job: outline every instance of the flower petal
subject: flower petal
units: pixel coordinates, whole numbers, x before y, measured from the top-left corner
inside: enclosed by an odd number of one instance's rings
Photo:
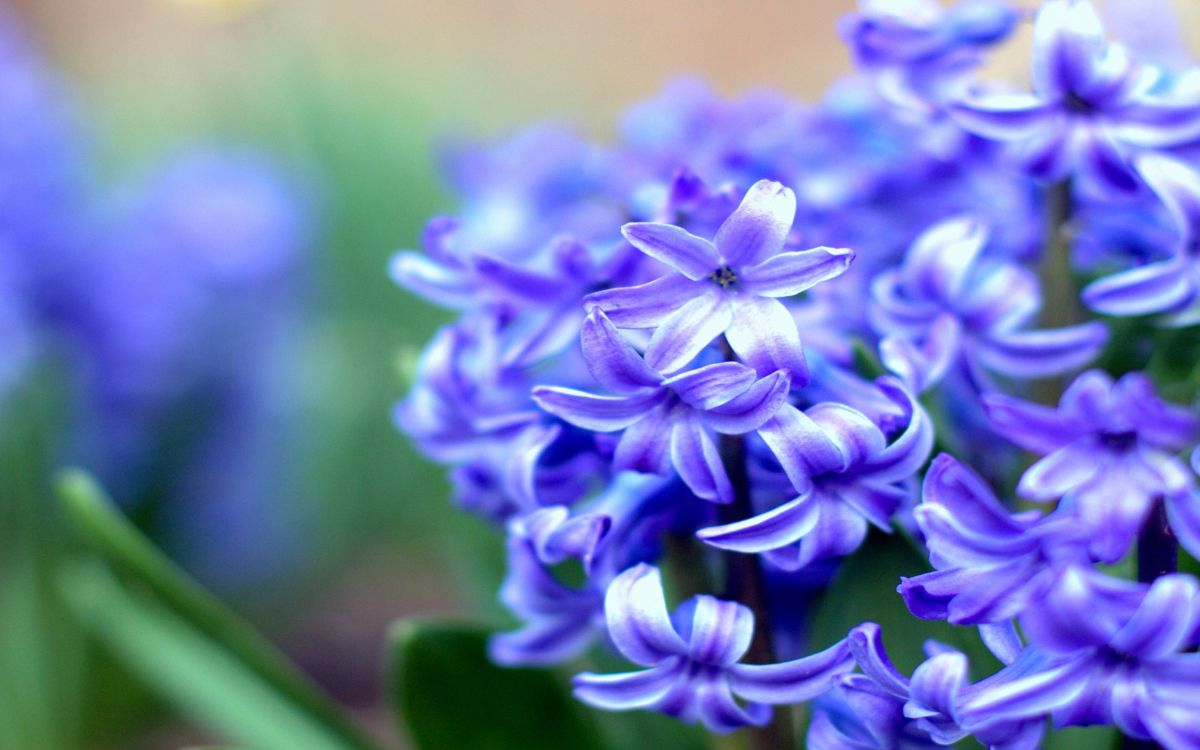
[[[1065,425],[1054,409],[1022,400],[997,392],[989,392],[981,396],[982,405],[994,429],[1006,439],[1031,452],[1042,454],[1052,453],[1073,440],[1077,435]]]
[[[662,381],[663,387],[670,389],[685,403],[697,410],[706,410],[727,402],[748,389],[756,380],[755,371],[737,362],[720,362],[684,372]]]
[[[910,683],[894,666],[886,652],[882,639],[882,629],[877,623],[867,622],[853,628],[847,637],[846,643],[860,669],[879,686],[893,695],[904,699],[908,698]]]
[[[769,297],[787,297],[802,293],[820,283],[839,276],[847,270],[854,258],[853,250],[820,247],[809,250],[780,253],[754,266],[741,270],[737,278],[748,293]]]
[[[531,393],[532,398],[542,409],[576,426],[595,431],[606,432],[624,429],[646,417],[647,411],[664,402],[670,393],[663,389],[649,389],[640,393],[618,396],[600,396],[572,389],[550,386],[536,386]]]
[[[675,269],[693,281],[704,279],[718,270],[722,264],[713,243],[695,236],[678,226],[658,223],[628,223],[621,228],[622,234],[636,248],[647,255]]]
[[[1017,94],[992,94],[978,97],[949,105],[948,111],[958,125],[969,132],[992,140],[1011,141],[1024,140],[1053,125],[1055,114],[1050,106],[1036,96]]]
[[[774,299],[749,295],[736,295],[732,301],[732,317],[725,332],[727,341],[740,360],[764,376],[776,370],[783,370],[789,373],[796,385],[802,385],[808,382],[808,371],[795,319],[784,304]]]
[[[675,630],[666,607],[660,571],[656,568],[645,564],[639,564],[619,574],[609,585],[605,597],[605,614],[610,636],[617,649],[630,661],[643,666],[652,666],[671,656],[680,656],[686,653],[687,645]]]
[[[845,641],[841,641],[827,649],[812,655],[783,663],[766,665],[736,664],[729,669],[730,686],[737,695],[749,701],[771,704],[785,704],[806,701],[828,690],[837,678],[850,672],[855,664]]]
[[[584,321],[580,335],[583,354],[588,370],[600,385],[607,389],[620,393],[627,393],[659,384],[661,377],[649,367],[633,348],[619,333],[601,309],[592,309]]]
[[[687,302],[661,324],[654,333],[646,350],[645,359],[650,366],[659,372],[666,374],[672,373],[684,367],[717,337],[728,329],[733,319],[733,310],[725,294],[715,288]]]
[[[798,492],[805,492],[811,484],[810,477],[845,465],[843,455],[836,445],[812,419],[795,407],[785,404],[757,432],[767,444]]]
[[[643,418],[626,428],[617,444],[613,460],[613,468],[619,471],[634,471],[653,474],[667,474],[670,469],[670,457],[669,452],[672,423],[676,411],[665,404],[660,404],[644,414]]]
[[[754,617],[750,609],[736,602],[717,599],[711,596],[703,595],[695,597],[689,640],[688,655],[690,659],[701,664],[728,667],[738,662],[749,648],[754,632]]]
[[[737,435],[756,430],[776,413],[781,406],[786,403],[790,387],[790,378],[785,372],[778,371],[758,380],[744,392],[723,404],[713,407],[706,412],[705,419],[710,426],[719,433]]]
[[[1186,646],[1196,624],[1197,598],[1200,594],[1196,581],[1189,576],[1180,573],[1161,577],[1154,581],[1142,602],[1131,618],[1116,635],[1110,645],[1120,653],[1133,655],[1144,660],[1153,660],[1175,652]]]
[[[583,702],[600,709],[616,711],[651,707],[664,697],[679,678],[677,666],[671,664],[664,664],[654,668],[633,672],[607,675],[584,673],[574,676],[574,695]]]
[[[1047,330],[996,332],[978,341],[974,351],[979,360],[990,369],[1014,377],[1031,378],[1055,375],[1087,365],[1100,353],[1108,339],[1107,327],[1098,321],[1069,327]]]
[[[750,518],[728,524],[701,529],[695,535],[704,542],[720,549],[743,553],[755,554],[796,542],[815,527],[819,514],[819,506],[810,491],[773,509]]]
[[[599,309],[606,313],[612,323],[621,328],[652,328],[659,325],[686,304],[697,296],[702,286],[680,275],[670,274],[639,286],[614,288],[588,294],[582,299],[585,310]]]
[[[777,182],[762,179],[751,187],[734,213],[727,218],[717,231],[714,243],[725,263],[736,268],[754,265],[779,252],[782,248],[794,220],[796,209],[796,198],[793,191]]]
[[[720,453],[695,412],[689,410],[676,417],[670,436],[670,453],[672,462],[684,482],[695,495],[703,499],[724,503],[733,502],[734,490],[724,467]]]
[[[1019,494],[1032,500],[1041,501],[1057,500],[1093,477],[1099,468],[1092,453],[1083,446],[1075,444],[1070,444],[1044,457],[1028,469],[1022,477],[1017,488]]]

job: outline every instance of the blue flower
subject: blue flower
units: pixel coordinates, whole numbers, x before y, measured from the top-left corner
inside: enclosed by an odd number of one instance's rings
[[[585,322],[582,335],[583,353],[589,369],[599,384],[621,395],[601,396],[573,389],[554,386],[539,386],[531,393],[535,402],[547,411],[578,427],[599,432],[623,431],[614,456],[614,469],[664,474],[673,466],[688,487],[699,497],[726,503],[733,499],[733,490],[715,441],[715,434],[743,434],[759,428],[785,402],[789,388],[788,374],[778,371],[760,379],[754,370],[737,362],[720,362],[667,377],[656,372],[621,335],[602,312],[593,309]]]
[[[575,676],[575,695],[587,703],[608,710],[651,709],[691,722],[699,721],[712,731],[725,733],[746,725],[763,725],[770,720],[770,705],[802,702],[825,692],[839,676],[853,668],[851,655],[844,641],[811,656],[776,664],[739,664],[749,647],[755,625],[752,611],[737,603],[700,594],[678,608],[673,621],[667,610],[659,571],[650,565],[636,565],[612,580],[605,597],[605,613],[610,639],[621,654],[645,670],[609,675],[586,673]]]
[[[711,242],[674,225],[650,223],[627,224],[621,229],[627,240],[644,253],[675,271],[642,286],[611,289],[586,296],[586,308],[602,310],[620,328],[656,328],[646,350],[646,363],[659,372],[672,373],[681,369],[722,333],[740,359],[763,374],[782,368],[800,383],[807,377],[797,326],[779,297],[793,296],[845,271],[853,258],[852,251],[824,248],[782,253],[796,210],[795,193],[780,184],[764,180],[753,185],[736,211],[720,226]]]
[[[1000,394],[986,394],[983,402],[996,429],[1008,439],[1027,450],[1045,456],[1024,473],[1017,488],[1021,495],[1039,503],[1061,499],[1074,510],[1082,526],[1090,532],[1089,549],[1095,559],[1111,563],[1126,553],[1155,503],[1164,497],[1169,513],[1189,528],[1198,528],[1198,510],[1187,493],[1194,485],[1193,475],[1175,453],[1194,444],[1200,428],[1200,420],[1189,410],[1162,402],[1157,396],[1147,376],[1134,372],[1115,382],[1101,371],[1089,371],[1079,376],[1064,393],[1056,410]]]
[[[1193,96],[1161,97],[1153,92],[1158,73],[1131,60],[1123,47],[1107,42],[1096,9],[1086,0],[1055,0],[1042,6],[1035,21],[1032,70],[1033,94],[990,93],[975,96],[951,107],[951,112],[964,128],[987,138],[1019,143],[1021,160],[1034,176],[1052,181],[1076,174],[1094,184],[1129,192],[1139,185],[1128,160],[1140,150],[1178,146],[1200,136],[1200,99]]]
[[[923,388],[935,384],[955,366],[975,382],[987,383],[988,370],[1015,377],[1030,378],[1058,374],[1090,362],[1107,341],[1107,330],[1098,321],[1049,331],[1026,329],[1040,307],[1040,289],[1034,274],[1015,262],[985,254],[989,233],[986,227],[969,218],[959,217],[934,225],[915,240],[899,266],[876,277],[871,286],[871,303],[868,310],[872,326],[883,338],[879,351],[888,367]]]

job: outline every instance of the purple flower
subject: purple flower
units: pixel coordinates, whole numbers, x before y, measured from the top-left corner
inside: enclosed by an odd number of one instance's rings
[[[651,709],[691,722],[699,721],[712,731],[725,733],[746,725],[762,725],[770,721],[770,704],[788,704],[808,700],[826,691],[838,677],[852,669],[852,658],[844,641],[814,655],[778,664],[739,664],[749,647],[755,624],[752,612],[740,604],[704,595],[694,597],[677,610],[673,621],[666,607],[659,570],[647,565],[636,565],[612,580],[605,597],[605,614],[611,640],[621,654],[645,670],[607,675],[584,673],[575,677],[575,695],[585,702],[607,710]]]
[[[966,731],[959,709],[961,702],[972,695],[977,687],[969,685],[967,657],[962,653],[932,641],[926,643],[927,661],[918,666],[910,679],[897,670],[886,653],[879,624],[863,623],[852,630],[845,641],[863,674],[843,678],[841,690],[847,698],[859,726],[868,731],[875,742],[865,747],[882,748],[921,746],[930,742],[943,746],[953,745],[972,733],[980,743],[994,750],[1033,750],[1038,747],[1043,731],[1043,721],[1024,717],[981,717]],[[829,722],[814,720],[813,730],[823,737]],[[862,747],[844,742],[829,747]]]
[[[1189,410],[1162,402],[1147,377],[1139,373],[1128,374],[1115,383],[1101,371],[1089,371],[1079,376],[1065,392],[1056,410],[1000,394],[986,394],[983,403],[996,430],[1021,447],[1044,456],[1024,473],[1017,490],[1022,496],[1041,502],[1063,499],[1090,533],[1089,550],[1095,559],[1109,563],[1120,558],[1129,548],[1155,502],[1165,498],[1170,515],[1188,528],[1200,528],[1200,511],[1186,493],[1195,484],[1190,471],[1174,454],[1195,442],[1200,422]]]
[[[543,409],[578,427],[599,432],[623,431],[614,456],[614,469],[664,474],[672,467],[698,497],[727,503],[733,499],[733,490],[716,445],[715,434],[742,434],[759,428],[785,402],[789,388],[788,374],[778,371],[760,379],[753,369],[736,362],[721,362],[667,377],[656,372],[618,332],[602,311],[594,310],[587,316],[582,333],[583,353],[589,369],[599,384],[620,395],[600,396],[574,389],[540,385],[533,390],[533,399]]]
[[[1121,46],[1106,42],[1100,20],[1092,4],[1084,0],[1053,0],[1042,7],[1035,21],[1032,69],[1033,94],[990,93],[976,96],[951,107],[951,112],[965,129],[990,139],[1017,142],[1021,160],[1032,175],[1053,181],[1074,174],[1121,191],[1132,191],[1139,185],[1128,161],[1137,149],[1172,147],[1200,136],[1200,97],[1163,98],[1151,92],[1158,78],[1155,70],[1134,63]]]
[[[1200,206],[1200,176],[1194,167],[1179,159],[1149,152],[1136,161],[1137,172],[1166,208],[1176,233],[1162,249],[1171,249],[1167,259],[1144,264],[1096,281],[1083,290],[1082,299],[1094,310],[1109,315],[1128,316],[1181,311],[1193,305],[1200,289]],[[1194,322],[1194,314],[1179,323]],[[1140,222],[1145,232],[1147,220],[1143,217]]]
[[[1032,643],[1014,663],[989,679],[974,686],[959,706],[959,714],[966,729],[989,723],[1053,716],[1056,727],[1114,724],[1128,737],[1155,740],[1170,750],[1189,750],[1200,745],[1200,727],[1194,719],[1200,710],[1200,655],[1191,652],[1200,624],[1200,588],[1192,577],[1178,574],[1164,576],[1149,586],[1110,578],[1076,568],[1061,577],[1049,600],[1022,618],[1022,627]]]
[[[696,236],[675,225],[650,223],[629,223],[621,229],[627,240],[639,250],[675,271],[641,286],[610,289],[585,297],[587,310],[600,309],[620,328],[656,328],[646,350],[646,363],[659,372],[679,372],[721,333],[741,360],[764,374],[781,369],[801,383],[807,376],[797,328],[787,309],[777,298],[796,295],[845,271],[853,258],[852,251],[821,248],[806,251],[782,252],[797,207],[794,192],[778,183],[764,180],[753,185],[736,211],[720,226],[712,242]]]
[[[843,404],[823,403],[804,411],[786,405],[758,431],[779,461],[799,496],[753,517],[725,525],[701,529],[696,536],[716,548],[743,553],[760,553],[778,567],[793,571],[821,559],[849,554],[861,545],[870,524],[889,532],[891,517],[910,494],[901,482],[912,477],[926,461],[933,441],[932,427],[922,408],[898,383],[885,377],[878,385],[906,413],[907,428],[890,446],[884,432],[861,412]]]
[[[1040,308],[1040,291],[1035,276],[1021,265],[984,254],[990,232],[975,220],[960,217],[942,222],[923,233],[912,245],[899,267],[877,276],[872,284],[869,316],[873,327],[883,338],[879,352],[890,369],[924,388],[936,383],[955,365],[965,365],[971,378],[986,381],[985,369],[1022,379],[1058,374],[1090,362],[1107,340],[1106,328],[1098,322],[1051,330],[1029,330],[1025,328]]]
[[[1086,555],[1087,533],[1080,527],[1073,514],[1065,510],[1043,519],[1037,510],[1014,515],[1004,508],[976,473],[944,453],[935,459],[925,477],[922,503],[913,511],[936,571],[903,579],[898,589],[913,615],[925,619],[945,619],[957,625],[1006,622],[1039,599],[1047,581],[1056,578],[1065,566],[1090,563]]]

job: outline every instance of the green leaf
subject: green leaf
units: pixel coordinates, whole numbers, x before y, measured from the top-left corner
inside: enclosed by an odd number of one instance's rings
[[[970,658],[972,677],[978,679],[992,673],[1002,666],[982,644],[975,627],[955,627],[943,621],[922,621],[911,614],[896,590],[901,578],[928,572],[928,563],[901,534],[885,535],[873,531],[862,548],[844,561],[836,577],[817,607],[813,625],[813,642],[815,647],[823,647],[844,637],[851,628],[865,621],[879,622],[888,652],[898,669],[908,674],[925,659],[922,646],[926,640],[933,639],[962,650]]]
[[[225,649],[284,696],[342,739],[342,746],[368,750],[375,745],[341,713],[339,708],[318,689],[268,641],[235,613],[197,584],[152,544],[116,509],[100,487],[86,473],[72,470],[64,473],[59,480],[59,491],[69,520],[86,543],[117,571],[124,574],[189,623],[191,627]]]
[[[104,566],[92,560],[64,566],[60,571],[59,584],[64,600],[91,629],[132,671],[200,723],[214,729],[232,741],[262,750],[354,750],[357,746],[278,691],[276,687],[170,610],[126,592]]]
[[[396,709],[418,750],[462,750],[467,747],[492,750],[601,750],[597,728],[551,671],[502,668],[491,663],[486,652],[487,631],[468,625],[429,622],[403,621],[394,628],[391,641],[391,681]]]

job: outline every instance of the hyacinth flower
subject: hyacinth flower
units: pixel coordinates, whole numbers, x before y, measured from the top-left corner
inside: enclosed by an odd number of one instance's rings
[[[844,404],[820,403],[804,412],[787,404],[758,431],[778,459],[799,497],[747,519],[698,531],[697,536],[711,546],[734,552],[760,554],[782,570],[797,570],[817,560],[847,555],[862,545],[870,525],[889,532],[891,518],[911,493],[902,483],[912,477],[927,460],[933,439],[932,425],[915,399],[894,379],[882,378],[878,386],[905,411],[908,423],[904,432],[889,445],[884,432],[864,414]]]
[[[1024,472],[1017,489],[1022,496],[1041,503],[1062,498],[1089,533],[1088,549],[1096,561],[1113,562],[1126,553],[1156,502],[1165,502],[1171,522],[1185,531],[1181,536],[1194,541],[1194,530],[1200,529],[1200,511],[1187,492],[1195,485],[1192,474],[1175,453],[1193,445],[1200,430],[1200,420],[1189,410],[1161,401],[1147,376],[1133,372],[1114,382],[1106,373],[1091,370],[1079,376],[1064,393],[1056,410],[997,393],[984,395],[984,406],[996,430],[1015,444],[1044,457]]]
[[[659,569],[641,563],[619,574],[609,586],[605,598],[605,615],[610,638],[618,652],[644,670],[618,674],[579,673],[574,680],[576,696],[585,702],[606,710],[650,709],[690,722],[700,722],[713,732],[725,733],[747,725],[765,725],[771,718],[771,705],[806,701],[828,690],[837,678],[853,669],[853,660],[844,640],[811,656],[775,664],[739,664],[751,644],[755,623],[752,611],[738,603],[704,595],[694,597],[676,610],[674,619],[668,614]]]
[[[1091,564],[1086,551],[1088,535],[1071,512],[1065,509],[1044,519],[1037,510],[1014,514],[1003,506],[979,476],[952,457],[943,454],[935,458],[924,479],[922,503],[912,512],[922,533],[934,571],[902,580],[898,590],[912,614],[923,619],[944,619],[959,625],[1006,622],[1041,598],[1044,589],[1066,566]]]
[[[1170,253],[1166,259],[1158,259],[1093,282],[1083,290],[1082,299],[1090,307],[1100,313],[1117,316],[1128,316],[1185,311],[1195,303],[1200,286],[1200,264],[1196,261],[1200,248],[1200,175],[1193,166],[1179,159],[1149,152],[1136,161],[1137,172],[1165,207],[1176,232],[1169,245]],[[1194,323],[1194,315],[1178,323]]]
[[[799,384],[808,378],[797,327],[786,306],[777,298],[793,296],[846,271],[854,256],[850,250],[819,248],[804,251],[782,252],[796,212],[795,193],[777,182],[761,180],[750,188],[739,207],[720,225],[713,240],[702,239],[675,225],[652,223],[626,223],[621,232],[634,247],[671,268],[672,272],[641,286],[610,289],[589,295],[583,300],[588,310],[601,309],[619,328],[655,328],[645,353],[646,364],[661,373],[679,372],[721,333],[740,360],[764,374],[783,369]]]
[[[860,743],[846,742],[865,734],[875,741],[870,748],[919,747],[931,744],[948,747],[970,735],[992,750],[1035,750],[1039,745],[1045,723],[1038,717],[982,717],[967,731],[963,726],[959,706],[987,681],[974,686],[969,684],[967,658],[963,653],[932,641],[925,643],[927,660],[917,667],[910,678],[904,676],[892,663],[883,644],[881,627],[875,623],[867,622],[855,627],[847,636],[846,643],[863,674],[842,678],[841,696],[848,704],[850,716],[836,724],[828,714],[823,720],[817,713],[809,735],[810,747],[818,747],[812,741],[827,738],[827,747],[862,747]],[[988,645],[1005,664],[1015,664],[1020,655],[1000,639],[989,639]]]
[[[1142,149],[1161,149],[1182,145],[1200,136],[1200,96],[1161,97],[1154,90],[1159,74],[1153,69],[1134,62],[1122,46],[1108,42],[1095,7],[1086,0],[1054,0],[1041,7],[1035,20],[1032,67],[1033,94],[979,93],[951,106],[950,111],[962,127],[985,138],[1009,142],[1017,145],[1018,157],[1031,174],[1043,180],[1059,180],[1074,174],[1095,185],[1127,192],[1135,190],[1139,183],[1128,161]]]
[[[1075,569],[1062,576],[1052,597],[1044,605],[1031,609],[1022,619],[1022,626],[1031,644],[1015,662],[972,689],[958,705],[960,718],[967,729],[994,722],[1053,717],[1056,727],[1115,724],[1126,737],[1154,740],[1169,750],[1189,750],[1200,745],[1200,727],[1194,718],[1200,710],[1200,655],[1193,652],[1200,623],[1200,588],[1192,577],[1175,573],[1159,578],[1150,586],[1108,578],[1094,572]]]
[[[598,384],[620,395],[604,396],[558,386],[537,386],[532,393],[533,400],[544,410],[575,426],[599,432],[623,431],[614,454],[613,469],[665,474],[673,467],[697,497],[720,502],[731,502],[734,492],[717,447],[715,434],[745,434],[763,425],[785,401],[791,384],[787,373],[776,372],[760,379],[754,369],[737,362],[719,362],[667,377],[654,370],[620,334],[602,311],[592,310],[585,322],[581,336],[585,362]]]
[[[964,0],[948,8],[933,0],[860,0],[860,10],[843,18],[838,26],[840,34],[850,48],[859,68],[872,73],[882,93],[897,104],[924,110],[932,103],[938,103],[966,84],[965,75],[981,63],[981,53],[1007,38],[1020,19],[1020,14],[1012,5],[996,0]]]
[[[872,282],[868,314],[873,328],[883,338],[879,351],[886,365],[923,389],[937,383],[956,365],[973,381],[986,383],[988,370],[1019,379],[1057,375],[1090,362],[1108,340],[1105,326],[1096,322],[1051,330],[1027,329],[1040,306],[1040,288],[1034,275],[1020,264],[984,254],[990,231],[972,218],[959,217],[934,225],[916,239],[897,268],[882,273]]]

